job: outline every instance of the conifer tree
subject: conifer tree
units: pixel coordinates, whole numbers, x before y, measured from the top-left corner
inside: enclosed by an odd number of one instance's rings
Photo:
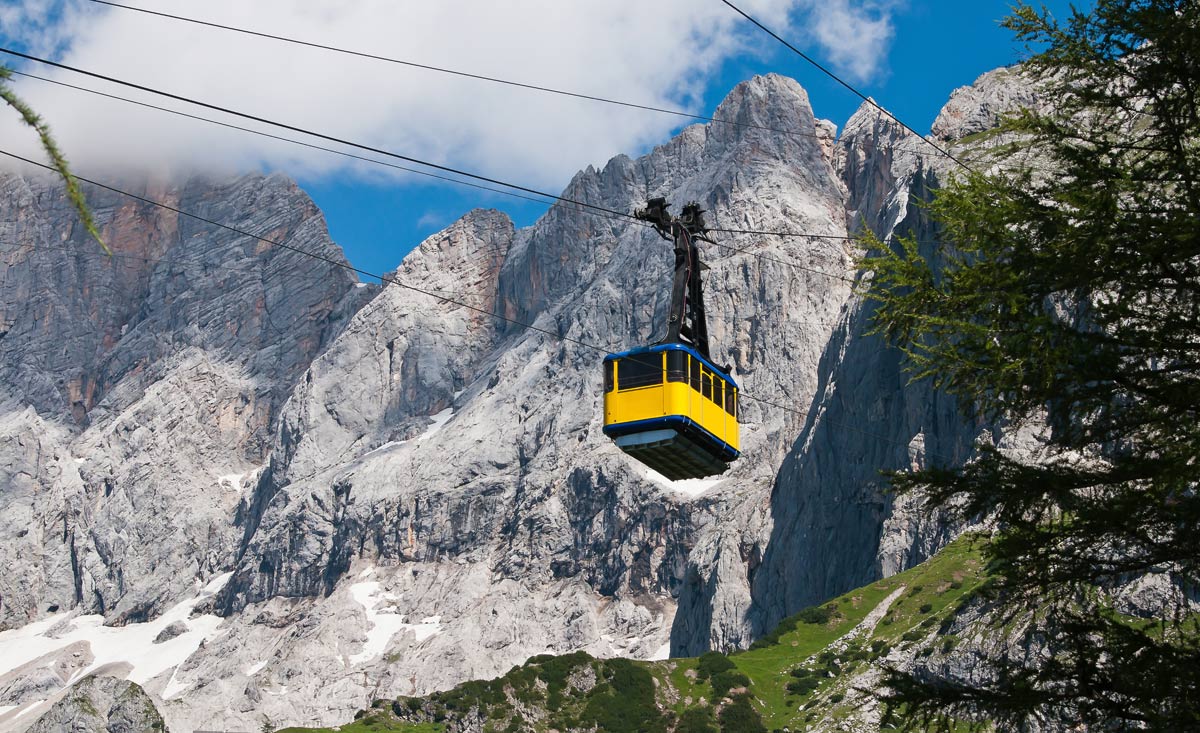
[[[971,463],[892,475],[896,491],[922,493],[931,505],[969,517],[989,517],[998,529],[986,546],[995,582],[988,597],[999,639],[1021,619],[1032,655],[1007,654],[974,683],[892,671],[887,699],[909,728],[924,729],[948,718],[989,720],[1008,731],[1039,721],[1092,730],[1200,730],[1200,624],[1192,611],[1200,581],[1200,188],[1200,4],[1195,0],[1098,0],[1091,12],[1075,11],[1064,21],[1022,4],[1003,23],[1032,50],[1025,69],[1037,76],[1053,112],[1025,111],[1005,119],[999,131],[1001,161],[955,176],[929,205],[946,242],[930,260],[910,240],[890,250],[877,242],[863,265],[875,273],[869,296],[878,300],[877,330],[904,349],[913,375],[959,395],[975,414],[1013,431],[1024,424],[1041,431],[1037,451],[1019,456],[983,442]],[[1164,607],[1152,619],[1123,615],[1113,590],[1144,575],[1167,581]]]

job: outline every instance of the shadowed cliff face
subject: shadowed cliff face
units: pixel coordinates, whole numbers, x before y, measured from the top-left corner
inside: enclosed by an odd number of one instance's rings
[[[878,336],[870,335],[875,304],[857,297],[847,303],[845,317],[828,344],[818,370],[820,383],[807,422],[780,468],[771,496],[772,533],[760,566],[752,576],[753,612],[747,617],[752,636],[767,632],[783,618],[807,606],[924,561],[952,539],[961,528],[923,510],[918,499],[890,495],[884,472],[933,465],[957,466],[971,457],[975,440],[985,436],[998,442],[1005,438],[999,427],[968,419],[954,397],[933,389],[927,380],[912,382],[899,350],[890,347]],[[833,156],[847,190],[847,220],[851,230],[869,230],[893,247],[898,236],[920,240],[922,254],[936,263],[941,232],[925,210],[942,181],[958,172],[954,163],[866,104],[848,122]],[[1015,70],[1003,69],[983,75],[974,86],[958,89],[933,126],[942,145],[995,126],[1000,116],[1021,106],[1040,104],[1032,81]],[[961,145],[951,148],[961,160],[987,148],[979,145]],[[694,653],[704,648],[698,639],[686,649]],[[871,273],[862,273],[860,283],[868,284]]]
[[[0,178],[0,211],[9,212],[0,224],[0,323],[0,438],[4,459],[0,477],[0,549],[16,563],[0,576],[0,627],[22,624],[50,607],[95,610],[116,619],[139,619],[156,613],[202,574],[228,562],[235,537],[228,520],[239,493],[218,478],[263,462],[280,407],[296,380],[354,307],[354,279],[345,270],[104,190],[86,189],[103,236],[115,252],[109,259],[82,230],[56,182],[8,175]],[[339,260],[341,251],[328,239],[320,212],[294,184],[282,177],[251,176],[224,184],[198,180],[176,187],[140,188],[144,196],[231,226]]]

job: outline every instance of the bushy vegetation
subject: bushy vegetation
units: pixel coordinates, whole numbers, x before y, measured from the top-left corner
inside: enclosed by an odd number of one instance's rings
[[[741,695],[723,707],[719,715],[721,733],[767,733],[767,729],[764,725],[760,715],[751,704],[749,696]]]
[[[603,664],[603,682],[592,689],[580,718],[581,722],[596,725],[599,730],[614,733],[655,733],[667,730],[667,720],[656,704],[654,678],[645,668],[628,659],[612,659]]]
[[[805,668],[798,668],[791,671],[790,675],[795,678],[787,684],[787,689],[789,693],[800,696],[805,696],[816,690],[820,683],[821,679],[818,673],[812,670]]]
[[[685,710],[679,719],[674,733],[718,733],[716,721],[710,708],[704,707],[693,707]]]
[[[710,702],[716,704],[729,695],[732,690],[749,687],[751,683],[750,679],[744,674],[735,670],[725,670],[710,678],[711,691],[710,696]]]
[[[719,652],[712,651],[702,654],[698,659],[696,668],[697,678],[700,682],[708,680],[713,676],[735,668],[735,664],[725,655]]]
[[[423,698],[409,697],[380,701],[342,729],[345,733],[408,732],[434,733],[452,722],[482,718],[485,733],[545,733],[550,730],[649,731],[657,733],[760,733],[769,729],[803,730],[807,720],[839,715],[848,674],[887,655],[907,631],[925,638],[935,630],[922,624],[944,620],[979,586],[980,559],[968,539],[954,543],[931,562],[790,617],[770,635],[774,641],[731,655],[711,651],[697,658],[650,662],[595,659],[586,654],[538,655],[495,680],[477,680]],[[878,625],[874,635],[833,651],[830,646],[901,586],[909,603],[891,606],[892,625]],[[950,589],[951,578],[959,580],[960,589]],[[929,614],[917,611],[929,604]]]
[[[795,614],[782,620],[774,630],[755,641],[750,648],[759,649],[768,647],[777,644],[782,636],[796,631],[800,624],[825,625],[838,618],[840,614],[836,605],[832,604],[821,606],[815,606],[806,608]]]

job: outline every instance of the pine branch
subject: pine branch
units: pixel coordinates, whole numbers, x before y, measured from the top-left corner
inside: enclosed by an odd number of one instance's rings
[[[101,237],[90,210],[75,178],[71,172],[67,161],[55,142],[48,125],[31,107],[15,93],[7,83],[11,76],[11,71],[0,66],[0,98],[19,114],[23,122],[35,131],[54,168],[65,183],[68,198],[76,210],[85,229],[100,245],[106,254],[113,254]]]

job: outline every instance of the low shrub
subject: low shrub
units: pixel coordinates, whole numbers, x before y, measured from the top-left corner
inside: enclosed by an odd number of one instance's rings
[[[749,696],[740,695],[731,703],[723,708],[719,716],[721,728],[721,733],[768,733],[759,713],[752,707]]]
[[[675,733],[718,733],[716,721],[710,708],[693,707],[684,711],[679,720]]]
[[[698,657],[697,668],[697,679],[701,681],[706,680],[715,675],[735,667],[734,663],[723,654],[719,652],[707,652]]]
[[[589,695],[588,701],[578,720],[584,726],[595,725],[597,729],[609,733],[665,733],[668,721],[656,705],[654,680],[649,672],[626,659],[611,659],[603,662],[603,675],[608,681],[603,693]]]
[[[826,624],[836,616],[837,612],[836,606],[830,605],[825,606],[815,606],[804,609],[796,614],[796,618],[802,623],[818,625]]]
[[[805,696],[813,692],[819,685],[820,680],[815,676],[802,677],[789,682],[787,686],[787,691],[792,694]]]
[[[740,672],[732,669],[727,669],[717,674],[710,678],[712,689],[710,699],[713,704],[717,703],[727,695],[730,690],[740,687],[749,687],[750,681],[748,677]]]

